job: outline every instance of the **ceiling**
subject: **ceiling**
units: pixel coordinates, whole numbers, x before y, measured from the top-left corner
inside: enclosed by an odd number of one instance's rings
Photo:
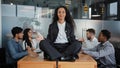
[[[10,3],[22,5],[29,5],[36,6],[46,7],[50,6],[48,7],[53,7],[61,5],[65,5],[65,0],[2,0],[2,3],[5,4],[10,4]]]
[[[41,7],[47,7],[54,8],[61,5],[65,5],[65,1],[71,1],[71,4],[68,6],[73,8],[76,7],[77,7],[81,4],[88,3],[88,5],[90,5],[97,2],[109,1],[107,0],[1,0],[2,2],[2,4],[10,4],[10,3],[22,5],[29,5]],[[115,0],[109,0],[110,2],[113,1],[117,1]]]
[[[56,7],[61,5],[65,5],[65,1],[71,1],[72,8],[73,7],[78,6],[83,3],[85,3],[85,1],[89,1],[93,2],[93,0],[2,0],[2,4],[10,4],[10,3],[22,5],[30,5],[34,6],[37,5],[35,6],[46,7]]]

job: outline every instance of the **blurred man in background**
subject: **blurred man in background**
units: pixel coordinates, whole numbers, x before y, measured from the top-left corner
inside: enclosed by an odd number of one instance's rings
[[[87,32],[86,33],[87,39],[81,38],[83,39],[79,39],[79,42],[80,40],[83,44],[82,43],[82,47],[83,51],[85,49],[91,49],[97,46],[99,43],[96,37],[95,36],[95,30],[93,29],[89,29],[85,31]]]

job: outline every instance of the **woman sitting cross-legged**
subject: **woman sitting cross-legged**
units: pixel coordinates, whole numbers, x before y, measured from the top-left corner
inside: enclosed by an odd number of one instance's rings
[[[44,52],[47,56],[46,58],[50,60],[56,60],[58,59],[62,61],[75,61],[75,59],[79,58],[78,55],[79,52],[81,48],[81,43],[75,39],[74,32],[75,24],[73,19],[70,14],[69,10],[65,7],[63,6],[59,6],[61,7],[58,7],[55,11],[54,15],[53,20],[49,27],[47,39],[41,41],[40,43],[40,47],[43,52],[44,50]]]

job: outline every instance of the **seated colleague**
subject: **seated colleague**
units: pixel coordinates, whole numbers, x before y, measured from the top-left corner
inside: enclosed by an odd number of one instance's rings
[[[41,52],[40,48],[39,47],[39,43],[42,38],[43,40],[43,36],[41,34],[41,36],[37,34],[37,37],[34,39],[32,39],[33,32],[32,31],[30,28],[26,28],[23,32],[24,33],[23,38],[23,48],[25,51],[28,45],[30,47],[32,51],[37,52]]]
[[[88,50],[85,50],[82,52],[92,56],[93,58],[97,60],[98,63],[100,63],[99,67],[102,68],[115,68],[116,63],[115,58],[115,51],[113,45],[109,42],[110,36],[111,38],[111,33],[107,30],[102,30],[99,35],[99,38],[98,39],[100,43],[98,46],[92,49],[87,51]]]
[[[36,53],[32,52],[28,46],[28,49],[25,51],[23,50],[21,44],[20,46],[20,41],[23,37],[23,32],[22,34],[23,29],[19,27],[15,27],[11,30],[13,37],[14,38],[8,41],[8,45],[6,47],[6,56],[7,64],[12,64],[10,65],[14,64],[12,65],[16,64],[17,61],[21,58],[29,54],[29,55],[36,56],[37,56]]]
[[[77,58],[78,58],[77,54],[78,54],[81,48],[81,45],[79,41],[75,40],[74,32],[74,28],[75,24],[72,17],[71,17],[70,13],[66,7],[62,6],[58,7],[55,11],[53,19],[52,24],[50,24],[48,34],[47,39],[41,41],[40,44],[41,50],[49,56],[51,60],[56,60],[58,58],[62,58],[59,60],[66,61],[71,61],[69,60],[74,61],[76,57]]]
[[[84,39],[79,39],[79,41],[83,42],[82,49],[91,49],[97,46],[99,43],[96,37],[95,36],[95,30],[93,29],[88,29],[87,31],[86,29],[86,33],[87,39],[86,40]]]

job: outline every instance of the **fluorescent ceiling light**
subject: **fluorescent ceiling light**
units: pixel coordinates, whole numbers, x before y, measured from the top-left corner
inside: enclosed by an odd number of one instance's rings
[[[92,15],[92,17],[100,17],[102,15]]]
[[[10,5],[13,5],[13,3],[10,3]]]

